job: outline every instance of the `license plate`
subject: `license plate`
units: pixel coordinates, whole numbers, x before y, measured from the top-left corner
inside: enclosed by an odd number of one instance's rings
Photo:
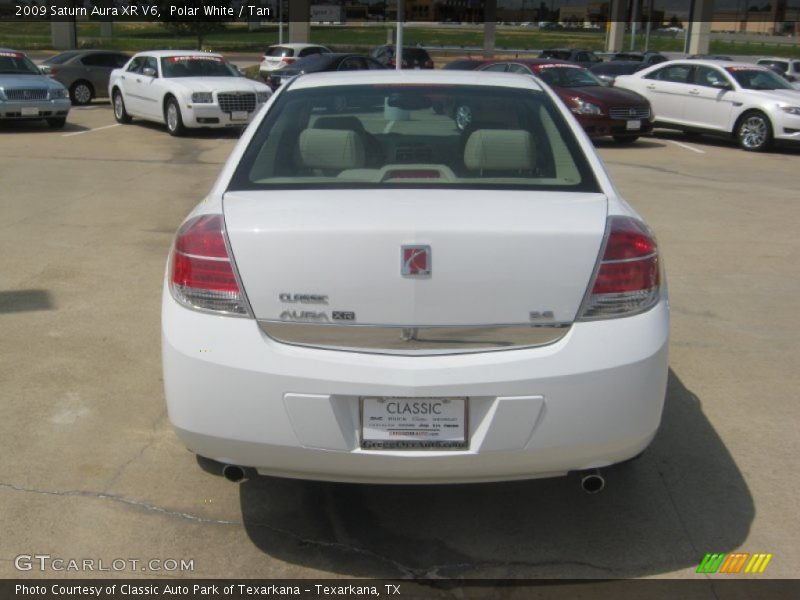
[[[21,115],[24,116],[38,116],[39,114],[39,109],[34,107],[21,107]]]
[[[641,129],[641,120],[630,120],[628,121],[627,122],[627,129],[630,130],[637,130]]]
[[[466,398],[407,398],[385,397],[363,397],[361,401],[361,447],[367,449],[460,449],[467,448],[467,421],[468,411]]]
[[[231,120],[236,121],[245,121],[248,119],[249,113],[245,111],[235,111],[231,113]]]

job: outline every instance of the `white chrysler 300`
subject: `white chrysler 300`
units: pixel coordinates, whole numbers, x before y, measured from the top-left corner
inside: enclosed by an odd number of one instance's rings
[[[619,195],[580,125],[549,88],[530,76],[464,72],[372,71],[301,76],[282,87],[242,138],[210,193],[180,226],[168,261],[162,311],[164,383],[170,419],[183,441],[196,453],[231,466],[234,480],[249,467],[263,474],[312,479],[380,483],[442,483],[536,478],[597,469],[635,457],[647,447],[659,427],[666,388],[669,314],[666,286],[655,238],[643,221]],[[470,106],[474,120],[463,130],[437,105]],[[588,490],[603,487],[597,474],[584,478]]]
[[[800,91],[794,89],[786,80],[767,68],[747,63],[705,60],[677,60],[662,63],[631,75],[617,76],[614,86],[638,92],[650,101],[655,119],[655,126],[735,137],[742,149],[750,151],[768,150],[775,140],[800,142]]]
[[[263,83],[245,78],[236,68],[219,55],[193,51],[154,51],[136,54],[123,68],[112,71],[109,81],[109,93],[117,122],[128,123],[134,117],[166,124],[169,134],[180,135],[188,128],[211,127],[243,127],[251,121],[260,106],[267,102],[273,92]]]

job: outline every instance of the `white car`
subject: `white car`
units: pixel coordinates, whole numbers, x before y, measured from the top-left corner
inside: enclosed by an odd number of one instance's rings
[[[261,58],[259,69],[260,74],[265,77],[273,71],[294,63],[302,58],[317,54],[331,53],[331,50],[324,46],[314,44],[298,43],[288,43],[270,46]]]
[[[616,78],[614,86],[638,92],[649,100],[653,110],[656,126],[695,132],[713,133],[734,136],[743,149],[751,151],[766,151],[775,140],[800,142],[800,93],[785,80],[768,68],[747,63],[706,60],[677,60],[663,63],[630,75],[621,75]]]
[[[584,489],[598,492],[604,481],[594,470],[635,457],[647,447],[659,427],[665,395],[669,322],[667,291],[655,237],[634,210],[621,198],[580,125],[556,95],[534,77],[486,72],[389,70],[305,75],[286,83],[239,141],[212,190],[180,226],[167,264],[162,305],[162,343],[164,379],[169,418],[190,450],[226,465],[225,475],[236,481],[249,472],[308,479],[381,483],[443,483],[523,479],[585,472]],[[469,105],[476,118],[463,130],[435,104]]]
[[[109,81],[109,92],[116,120],[121,123],[129,123],[133,117],[166,124],[168,132],[173,135],[182,135],[187,128],[207,128],[242,127],[249,123],[262,105],[268,101],[272,94],[270,88],[263,83],[246,78],[220,55],[193,51],[154,51],[136,54],[123,68],[112,71]]]
[[[756,64],[769,68],[778,69],[790,83],[795,84],[800,83],[800,59],[794,59],[778,57],[766,57],[757,60]],[[797,85],[792,86],[797,90]]]

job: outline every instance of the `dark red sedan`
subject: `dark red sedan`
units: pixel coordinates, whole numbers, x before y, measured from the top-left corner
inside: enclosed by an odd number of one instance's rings
[[[650,105],[646,98],[632,91],[606,86],[592,73],[579,65],[558,61],[539,59],[518,59],[511,61],[493,61],[481,66],[478,70],[528,74],[535,75],[549,85],[573,113],[581,124],[588,135],[593,138],[612,136],[618,143],[633,143],[640,135],[648,133],[652,130],[652,113]]]

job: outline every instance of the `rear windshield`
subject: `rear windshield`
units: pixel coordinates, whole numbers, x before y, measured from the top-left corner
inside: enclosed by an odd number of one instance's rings
[[[168,78],[193,77],[230,77],[239,76],[239,72],[232,66],[220,57],[209,55],[190,55],[186,56],[174,56],[161,59],[163,77]]]
[[[403,50],[404,58],[423,62],[429,60],[430,56],[426,50],[418,48],[408,48],[404,47]]]
[[[248,146],[230,184],[230,190],[313,188],[375,188],[420,187],[512,189],[543,189],[596,192],[600,189],[569,125],[546,94],[540,91],[488,86],[384,85],[351,85],[285,91],[277,99]]]
[[[80,53],[75,51],[71,51],[69,52],[64,52],[49,58],[42,62],[46,64],[62,64],[78,55]]]
[[[559,50],[546,50],[541,53],[540,57],[549,58],[555,58],[561,60],[569,60],[571,54],[569,51]]]
[[[294,51],[293,49],[280,46],[274,46],[267,49],[266,56],[275,57],[290,57],[294,56]]]
[[[456,60],[442,67],[446,70],[473,70],[478,66],[482,64],[482,61],[465,59]]]

